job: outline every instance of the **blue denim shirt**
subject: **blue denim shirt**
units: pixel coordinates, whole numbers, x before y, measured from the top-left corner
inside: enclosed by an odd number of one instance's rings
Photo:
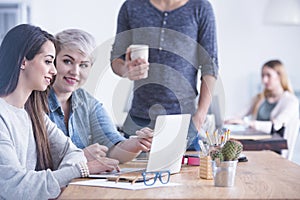
[[[92,144],[96,143],[107,146],[109,148],[121,141],[125,140],[125,138],[119,134],[115,126],[109,117],[103,106],[100,102],[87,92],[82,89],[78,89],[72,93],[71,100],[71,110],[69,119],[68,124],[68,130],[66,126],[65,127],[63,109],[58,101],[55,93],[53,89],[51,89],[48,99],[49,109],[50,111],[49,116],[52,121],[63,131],[65,135],[69,136],[73,142],[77,147],[82,149]]]

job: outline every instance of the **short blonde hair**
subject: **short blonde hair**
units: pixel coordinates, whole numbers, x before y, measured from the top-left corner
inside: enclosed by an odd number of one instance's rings
[[[72,50],[79,51],[80,54],[90,57],[91,62],[93,63],[95,59],[94,51],[96,47],[96,42],[93,36],[90,34],[82,30],[78,29],[67,29],[61,32],[60,32],[55,35],[55,40],[56,54],[57,54],[63,49],[67,49]]]

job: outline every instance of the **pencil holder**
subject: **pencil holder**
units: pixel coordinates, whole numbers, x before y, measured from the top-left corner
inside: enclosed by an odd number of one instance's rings
[[[211,157],[209,156],[201,156],[200,159],[199,174],[200,178],[205,179],[211,180],[213,179],[212,166]]]

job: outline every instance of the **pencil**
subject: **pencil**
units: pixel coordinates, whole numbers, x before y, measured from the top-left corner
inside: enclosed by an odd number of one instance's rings
[[[214,133],[215,144],[218,145],[219,144],[218,140],[217,131],[217,129]]]
[[[206,131],[206,135],[208,139],[209,145],[212,145],[212,142],[210,137],[208,131]]]

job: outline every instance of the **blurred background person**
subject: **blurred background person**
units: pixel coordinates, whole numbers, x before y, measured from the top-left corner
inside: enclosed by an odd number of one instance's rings
[[[293,152],[299,130],[299,102],[296,96],[295,96],[286,71],[281,61],[277,60],[270,60],[263,65],[261,73],[262,82],[264,86],[264,90],[253,98],[249,106],[237,118],[233,118],[225,121],[226,124],[240,124],[266,133],[277,132],[284,129],[283,137],[288,141],[288,151],[284,150],[282,151],[282,155],[290,160]]]

